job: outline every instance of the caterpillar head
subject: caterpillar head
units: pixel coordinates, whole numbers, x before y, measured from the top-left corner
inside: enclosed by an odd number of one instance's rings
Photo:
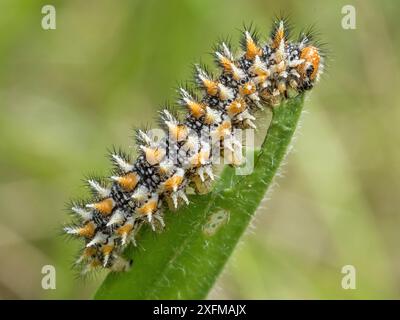
[[[312,46],[305,46],[300,53],[300,59],[304,60],[298,67],[299,72],[303,78],[307,78],[313,81],[317,80],[322,68],[322,60],[319,51],[316,47]]]

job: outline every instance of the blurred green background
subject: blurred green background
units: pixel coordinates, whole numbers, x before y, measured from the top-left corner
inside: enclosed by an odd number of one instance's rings
[[[199,61],[211,62],[210,48],[220,36],[231,36],[235,43],[243,22],[254,22],[264,37],[269,33],[272,16],[282,11],[290,14],[297,29],[315,23],[331,51],[328,70],[308,99],[295,146],[273,191],[260,209],[251,229],[244,238],[209,297],[227,299],[253,298],[258,299],[274,298],[319,299],[400,298],[400,215],[400,186],[399,29],[400,3],[396,1],[340,1],[296,0],[214,1],[208,0],[160,1],[32,1],[0,0],[0,298],[90,298],[102,277],[86,281],[76,280],[70,268],[78,243],[66,241],[58,235],[59,226],[70,218],[62,209],[69,198],[84,193],[81,179],[86,172],[105,173],[110,166],[105,156],[107,148],[115,144],[129,150],[133,146],[131,127],[147,123],[153,124],[157,109],[165,101],[174,97],[173,86],[191,76],[191,63]],[[46,4],[53,4],[57,11],[57,30],[41,29],[41,7]],[[57,290],[43,290],[41,268],[47,264],[55,265],[57,272]],[[355,5],[357,15],[357,30],[343,30],[341,8],[347,4]],[[342,267],[351,264],[357,269],[356,290],[341,289]]]

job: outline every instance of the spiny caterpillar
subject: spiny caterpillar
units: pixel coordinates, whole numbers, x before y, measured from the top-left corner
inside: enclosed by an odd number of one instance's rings
[[[289,28],[285,19],[279,19],[273,23],[272,31],[266,44],[260,44],[255,33],[248,29],[244,30],[241,45],[242,49],[240,54],[234,55],[228,43],[219,44],[215,53],[215,59],[221,71],[219,77],[214,77],[202,67],[195,65],[196,91],[185,88],[177,89],[180,96],[178,103],[188,111],[182,121],[168,109],[161,110],[161,122],[165,138],[156,140],[154,135],[145,130],[137,130],[136,134],[139,151],[137,160],[133,161],[122,151],[111,151],[111,159],[114,165],[112,177],[104,180],[88,179],[87,184],[93,192],[93,199],[88,202],[77,201],[72,203],[72,211],[77,217],[77,222],[64,228],[65,233],[84,239],[84,247],[77,262],[83,273],[102,267],[115,271],[127,270],[131,263],[122,258],[122,251],[130,243],[135,244],[135,236],[142,225],[149,224],[154,231],[164,228],[163,209],[166,204],[175,209],[182,203],[188,204],[187,189],[192,188],[198,193],[207,192],[214,177],[214,154],[223,155],[230,165],[237,166],[242,163],[242,141],[236,138],[234,131],[238,129],[255,128],[255,113],[257,109],[262,109],[262,105],[273,107],[282,101],[312,88],[322,72],[323,66],[323,54],[309,32],[302,32],[297,41],[289,41]],[[200,98],[196,93],[202,92]]]

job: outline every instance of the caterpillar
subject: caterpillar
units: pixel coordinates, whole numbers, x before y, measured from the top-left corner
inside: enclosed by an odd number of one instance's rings
[[[163,216],[166,206],[176,208],[183,204],[190,204],[186,193],[189,187],[200,193],[209,192],[215,173],[215,155],[223,155],[230,165],[237,166],[242,163],[242,142],[233,134],[236,129],[255,129],[256,112],[266,106],[273,108],[281,102],[313,88],[322,73],[324,64],[324,54],[310,31],[301,33],[296,41],[290,41],[290,28],[286,19],[275,19],[269,38],[263,45],[252,28],[245,28],[241,40],[241,48],[235,55],[229,43],[223,42],[215,47],[215,60],[220,72],[216,78],[205,67],[195,64],[195,88],[182,87],[177,90],[179,95],[178,103],[186,112],[184,117],[179,117],[168,108],[160,111],[160,123],[165,137],[159,138],[147,130],[136,130],[138,157],[133,162],[128,155],[119,150],[114,150],[109,154],[113,165],[112,175],[106,179],[89,178],[86,183],[94,195],[88,202],[73,201],[70,209],[75,217],[75,222],[64,227],[64,233],[83,239],[84,246],[76,263],[84,274],[92,270],[104,268],[114,271],[128,270],[132,262],[122,258],[123,249],[130,243],[136,244],[135,238],[142,225],[148,224],[155,231],[165,228]]]

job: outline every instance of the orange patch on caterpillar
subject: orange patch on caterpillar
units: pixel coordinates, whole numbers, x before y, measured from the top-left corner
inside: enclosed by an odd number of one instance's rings
[[[203,84],[205,88],[207,93],[210,95],[214,96],[218,94],[218,82],[213,81],[208,79],[204,79],[203,82]]]
[[[129,234],[132,230],[133,228],[133,224],[129,223],[126,223],[126,224],[118,228],[116,232],[121,236],[123,236]]]
[[[113,210],[114,202],[112,199],[113,198],[108,198],[94,204],[93,206],[97,211],[103,215],[107,215],[111,214],[112,210]]]
[[[255,76],[257,77],[253,78],[254,83],[257,84],[261,84],[265,82],[268,78],[268,75],[258,75],[260,76]]]
[[[260,47],[259,48],[255,42],[247,32],[246,34],[246,59],[251,60],[252,60],[257,56],[261,56],[262,54],[262,50]]]
[[[317,48],[313,46],[310,46],[306,47],[301,50],[300,59],[304,59],[305,61],[298,67],[300,72],[304,75],[306,74],[307,63],[311,64],[313,67],[313,71],[309,79],[314,80],[318,72],[320,60],[320,56]]]
[[[158,202],[156,200],[152,199],[149,200],[149,201],[145,203],[142,207],[138,208],[137,211],[138,213],[144,215],[148,215],[153,213],[157,210],[157,206]]]
[[[281,25],[276,32],[275,36],[273,40],[272,47],[274,48],[278,48],[282,40],[284,40],[285,37],[283,25],[281,23]]]
[[[103,254],[103,255],[107,256],[105,255],[111,255],[109,254],[113,251],[114,247],[113,245],[103,245],[101,249],[101,250]]]
[[[221,56],[219,60],[221,64],[225,71],[230,72],[232,72],[232,62],[227,58],[223,56]]]
[[[251,81],[248,82],[239,88],[239,91],[241,95],[249,95],[254,93],[255,91],[256,93],[256,88],[255,84]]]
[[[260,59],[257,59],[255,63],[250,67],[249,71],[256,76],[265,77],[265,79],[270,76],[270,72],[267,68],[265,64],[262,63]]]
[[[226,108],[229,116],[232,117],[242,112],[246,109],[247,106],[245,101],[244,100],[244,99],[239,98],[235,100],[230,104]]]
[[[146,147],[142,147],[142,151],[143,150],[145,154],[146,160],[150,165],[155,165],[160,163],[163,159],[166,153],[166,151],[162,148],[154,148],[156,149]]]
[[[245,73],[239,68],[229,59],[221,55],[219,55],[219,61],[221,65],[225,72],[232,74],[233,78],[237,81],[238,81],[244,77],[245,77]]]
[[[170,135],[175,141],[180,142],[186,139],[186,138],[188,134],[188,128],[184,125],[173,125],[175,126],[170,126],[169,131]]]
[[[230,133],[232,126],[231,122],[229,121],[223,121],[219,126],[217,129],[218,137],[222,138],[223,137]]]
[[[210,156],[210,152],[208,151],[200,151],[191,158],[191,165],[195,168],[199,167],[204,164],[208,161]]]
[[[192,116],[198,119],[199,118],[204,115],[205,111],[205,107],[200,103],[195,102],[193,101],[189,101],[187,104],[191,114],[192,114]]]
[[[87,238],[91,238],[93,237],[95,233],[95,229],[96,227],[94,223],[95,222],[91,222],[93,221],[89,222],[85,225],[82,227],[78,229],[77,234],[81,236],[83,236]]]
[[[175,175],[171,177],[164,182],[164,187],[166,191],[176,191],[177,188],[182,184],[183,180],[183,176],[177,175]]]
[[[124,191],[131,192],[136,186],[139,180],[139,176],[135,173],[132,172],[128,174],[120,177],[115,177],[115,179],[122,188]]]

